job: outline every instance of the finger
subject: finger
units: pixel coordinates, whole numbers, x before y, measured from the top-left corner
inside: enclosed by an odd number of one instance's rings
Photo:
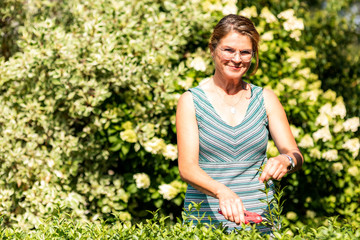
[[[233,218],[235,223],[239,225],[240,223],[240,209],[237,202],[233,205]]]
[[[245,223],[245,217],[244,213],[246,210],[242,202],[241,204],[240,217],[241,223]]]
[[[281,180],[286,174],[287,173],[282,173],[284,172],[280,173],[279,178],[278,176],[277,180]]]
[[[281,176],[282,171],[278,169],[276,170],[275,170],[274,174],[272,176],[273,179],[277,180],[281,178],[280,176]]]
[[[279,180],[287,174],[287,171],[284,171],[282,169],[277,177],[277,180]]]
[[[220,205],[220,209],[224,218],[227,219],[228,219],[228,214],[225,206],[224,205]]]
[[[282,164],[279,161],[277,165],[276,163],[274,170],[274,174],[272,174],[272,178],[278,180],[282,178],[287,172],[287,167]]]
[[[264,169],[261,175],[259,180],[262,181],[260,182],[268,181],[272,175],[274,166],[273,163],[273,162],[271,157],[266,164]]]
[[[276,179],[278,179],[283,170],[283,168],[281,164],[277,159],[274,159],[270,162],[272,162],[271,166],[267,172],[267,177],[266,181],[267,181],[271,178]]]
[[[224,215],[226,219],[233,222],[234,221],[233,217],[233,213],[231,207],[232,206],[227,206],[225,207],[226,211],[226,215]]]
[[[230,212],[229,210],[228,219],[229,221],[234,222],[235,221],[232,209]]]
[[[268,172],[268,179],[265,180],[267,181],[271,179],[271,178],[274,179],[278,179],[282,171],[281,168],[280,170],[278,165],[273,165],[271,169]]]
[[[242,202],[240,198],[239,198],[235,200],[234,204],[230,205],[232,206],[232,210],[234,222],[238,225],[240,225],[241,221],[241,216],[243,213],[243,206]]]
[[[267,178],[268,172],[268,171],[270,167],[269,160],[265,165],[264,170],[263,170],[261,175],[259,179],[261,182],[265,182],[263,181]]]

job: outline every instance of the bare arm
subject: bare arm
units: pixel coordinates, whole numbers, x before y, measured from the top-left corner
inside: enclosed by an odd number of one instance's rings
[[[293,172],[301,169],[303,162],[303,157],[301,153],[298,148],[294,138],[291,132],[289,124],[284,110],[280,102],[275,94],[270,90],[264,89],[264,92],[263,92],[266,110],[269,121],[269,130],[273,140],[274,140],[276,146],[281,154],[286,154],[290,156],[294,159],[295,165]],[[261,182],[266,181],[271,178],[277,180],[281,179],[284,175],[288,173],[288,167],[290,163],[286,156],[281,155],[269,159],[259,179]]]
[[[238,224],[245,221],[243,213],[245,209],[240,198],[229,188],[223,184],[213,179],[204,171],[199,166],[199,136],[197,123],[195,113],[195,108],[193,102],[191,92],[185,92],[178,101],[176,120],[178,153],[178,162],[180,175],[183,180],[193,186],[193,187],[206,194],[219,199],[219,204],[225,218]]]

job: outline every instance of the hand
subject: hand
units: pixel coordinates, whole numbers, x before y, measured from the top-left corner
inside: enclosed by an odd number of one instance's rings
[[[268,181],[269,179],[280,180],[288,171],[288,166],[290,166],[290,163],[286,156],[280,155],[274,158],[269,158],[259,179],[260,182]]]
[[[217,197],[219,200],[219,205],[223,216],[228,220],[234,222],[238,225],[242,224],[240,223],[245,223],[245,220],[244,211],[246,211],[241,199],[230,188],[226,187],[222,188],[217,195]]]

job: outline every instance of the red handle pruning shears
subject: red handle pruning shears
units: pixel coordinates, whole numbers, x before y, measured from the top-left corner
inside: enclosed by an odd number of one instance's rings
[[[245,224],[251,224],[256,223],[254,224],[261,223],[263,220],[263,218],[258,214],[254,212],[246,211],[244,211],[245,220]],[[222,214],[222,212],[219,208],[218,211],[218,213]]]

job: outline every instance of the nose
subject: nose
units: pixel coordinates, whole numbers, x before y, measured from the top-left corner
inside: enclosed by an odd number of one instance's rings
[[[240,52],[235,52],[235,55],[232,60],[235,62],[241,62],[242,61],[241,57]]]

